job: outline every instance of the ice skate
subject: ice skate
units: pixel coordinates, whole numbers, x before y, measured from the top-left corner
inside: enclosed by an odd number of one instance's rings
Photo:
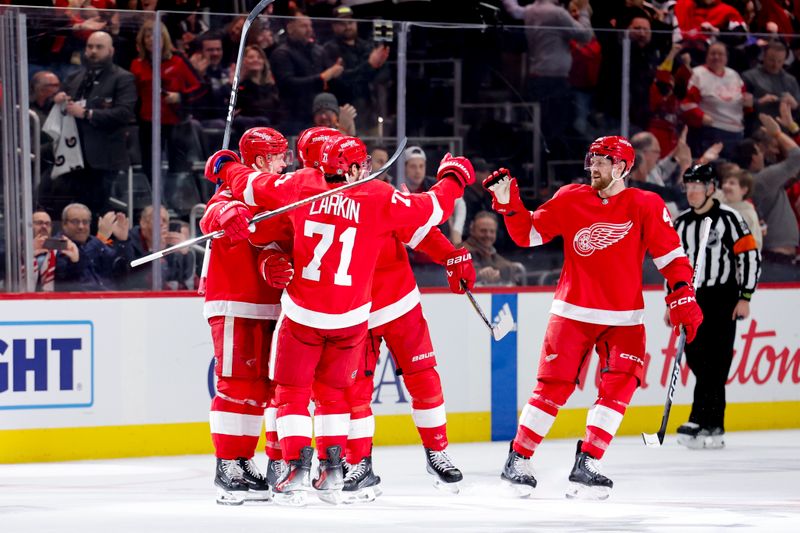
[[[313,487],[318,491],[317,496],[324,502],[336,505],[343,501],[342,490],[344,485],[343,462],[341,455],[341,447],[337,445],[327,447],[327,459],[320,459],[318,476],[313,482]]]
[[[243,504],[248,495],[249,487],[247,482],[244,477],[244,473],[239,465],[238,460],[230,460],[217,458],[216,463],[216,470],[214,483],[217,488],[217,495],[216,500],[219,505],[239,505]]]
[[[693,422],[687,422],[678,427],[677,432],[677,443],[691,449],[697,449],[703,446],[697,446],[697,436],[701,428],[699,425]]]
[[[314,450],[310,447],[302,447],[299,458],[288,462],[288,466],[281,477],[273,488],[275,502],[281,505],[294,506],[302,506],[307,503],[308,493],[312,489],[311,480],[311,469]]]
[[[268,502],[272,500],[272,495],[269,484],[258,468],[253,459],[238,458],[237,462],[243,474],[243,478],[246,482],[248,486],[248,491],[245,500],[249,502]]]
[[[724,448],[725,444],[724,439],[724,431],[721,427],[709,428],[701,428],[697,423],[687,422],[679,427],[677,431],[678,435],[677,442],[682,445],[690,449],[719,449]]]
[[[274,487],[288,468],[288,466],[286,462],[282,460],[275,460],[269,459],[266,472],[266,479],[269,486]]]
[[[525,498],[529,497],[537,485],[537,481],[530,471],[530,460],[513,450],[513,440],[509,452],[501,477],[504,480],[510,483],[515,491],[520,497]]]
[[[378,486],[381,480],[379,476],[375,475],[372,469],[372,460],[370,456],[364,458],[358,463],[354,465],[348,466],[346,475],[344,480],[343,495],[343,503],[367,503],[373,501],[382,493]]]
[[[458,493],[460,489],[458,484],[463,478],[461,471],[453,465],[452,461],[445,450],[437,451],[425,448],[425,452],[427,465],[426,467],[429,474],[433,475],[435,479],[434,484],[435,487],[454,493]]]
[[[610,495],[611,490],[614,482],[602,474],[600,467],[599,460],[594,458],[587,453],[581,451],[582,441],[578,440],[575,464],[569,476],[570,485],[566,494],[566,498],[573,498],[603,500],[607,499]]]

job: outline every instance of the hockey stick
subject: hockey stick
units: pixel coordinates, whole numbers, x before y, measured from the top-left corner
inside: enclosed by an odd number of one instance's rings
[[[673,365],[672,374],[667,397],[664,408],[661,425],[657,433],[653,434],[642,433],[642,435],[645,445],[649,447],[659,447],[663,444],[674,395],[680,375],[680,366],[686,342],[686,333],[685,328],[681,327],[675,358]],[[706,247],[710,233],[711,221],[710,217],[705,217],[702,222],[700,243],[695,263],[693,278],[693,284],[696,288],[700,272],[704,267]]]
[[[461,285],[470,302],[477,313],[489,330],[494,340],[499,341],[510,332],[515,330],[516,326],[508,304],[504,304],[498,314],[496,323],[492,324],[489,320],[472,293],[467,287],[465,282],[461,279]]]
[[[365,178],[297,201],[272,211],[260,213],[250,220],[248,224],[256,224],[260,222],[286,213],[297,208],[362,185],[377,178],[386,173],[404,151],[408,139],[404,137],[400,142],[396,151],[382,167]],[[206,242],[224,235],[224,230],[220,230],[181,242],[168,248],[164,249],[134,260],[130,263],[131,267],[136,267],[189,247]]]
[[[247,17],[243,25],[231,87],[231,91],[222,144],[222,150],[229,148],[233,117],[238,91],[239,80],[241,67],[246,46],[246,38],[252,23],[274,0],[261,0],[253,9]],[[206,241],[205,249],[198,288],[198,294],[205,295],[205,286],[210,260],[210,241]],[[218,181],[216,185],[215,192],[220,188],[221,183]]]

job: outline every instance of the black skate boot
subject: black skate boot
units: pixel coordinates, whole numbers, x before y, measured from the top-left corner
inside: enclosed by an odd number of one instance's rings
[[[699,425],[693,422],[687,422],[678,427],[677,432],[677,443],[691,449],[697,449],[702,448],[702,445],[698,445],[698,441],[697,437],[700,430],[701,429]]]
[[[574,498],[603,500],[609,497],[613,484],[612,480],[603,475],[600,469],[599,461],[591,456],[587,453],[581,451],[582,441],[579,439],[577,447],[575,464],[569,476],[570,486],[566,494],[566,498]]]
[[[266,472],[266,479],[269,486],[274,487],[287,469],[289,468],[285,461],[281,460],[275,460],[269,459]]]
[[[239,505],[243,504],[248,494],[249,488],[243,472],[237,460],[229,460],[217,458],[216,463],[216,470],[214,483],[217,488],[217,503],[221,505]]]
[[[378,486],[381,480],[380,477],[374,474],[372,468],[372,460],[371,456],[367,456],[358,463],[354,465],[348,466],[343,489],[344,503],[365,503],[373,501],[382,493]]]
[[[537,485],[537,481],[529,469],[530,459],[513,450],[513,440],[509,448],[509,454],[505,463],[501,478],[511,483],[515,491],[521,497],[526,498],[530,496],[533,490]]]
[[[454,493],[458,493],[460,489],[458,484],[463,478],[461,471],[455,467],[446,450],[436,451],[425,447],[426,465],[427,472],[435,477],[434,486],[441,489]]]
[[[312,489],[311,482],[311,469],[314,451],[312,447],[302,447],[299,458],[288,462],[288,465],[282,476],[273,488],[275,502],[281,505],[298,506],[306,505],[307,499],[307,493]]]
[[[267,480],[260,472],[254,460],[252,459],[238,458],[237,462],[243,473],[243,477],[247,484],[249,489],[246,497],[246,501],[261,502],[267,502],[272,500],[272,495]]]
[[[697,423],[687,422],[679,427],[677,431],[678,435],[677,442],[682,445],[690,449],[719,449],[724,448],[725,444],[724,437],[724,430],[720,427],[709,428],[705,427],[701,428]]]
[[[313,482],[313,486],[318,491],[318,497],[324,502],[336,505],[342,501],[342,491],[344,483],[343,462],[341,455],[341,446],[336,445],[327,447],[327,459],[321,459],[319,463],[319,469],[318,476]]]

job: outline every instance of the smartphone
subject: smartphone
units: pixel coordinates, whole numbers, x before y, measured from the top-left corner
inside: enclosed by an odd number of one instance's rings
[[[54,250],[63,250],[67,248],[67,241],[59,238],[51,238],[46,239],[43,244],[43,249]]]
[[[169,232],[175,232],[180,233],[182,228],[182,225],[180,221],[170,221],[169,224]]]
[[[373,41],[377,43],[384,42],[393,43],[394,34],[393,25],[391,21],[377,19],[373,21]]]

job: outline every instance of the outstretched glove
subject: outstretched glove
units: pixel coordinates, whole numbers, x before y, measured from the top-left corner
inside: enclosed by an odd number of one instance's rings
[[[493,210],[504,215],[512,215],[518,212],[523,212],[527,211],[521,199],[516,179],[511,176],[508,170],[504,168],[500,168],[488,176],[482,183],[483,187],[491,193],[493,198],[492,205]]]
[[[245,204],[239,201],[229,201],[220,209],[217,215],[217,224],[220,229],[224,230],[224,237],[228,239],[232,245],[248,239],[251,231],[249,223],[250,219],[250,211]]]
[[[293,278],[294,271],[290,255],[275,249],[263,249],[260,253],[258,259],[259,271],[262,277],[269,286],[278,289],[285,289]]]
[[[473,167],[470,161],[465,157],[460,156],[454,157],[448,152],[441,161],[437,174],[437,181],[447,177],[453,177],[463,188],[475,182],[475,175]]]
[[[461,285],[462,280],[465,282],[467,289],[471,290],[474,286],[476,279],[476,272],[473,265],[471,254],[466,248],[459,248],[447,255],[445,261],[445,266],[447,274],[447,279],[451,292],[459,294],[464,294],[464,289]]]
[[[676,334],[679,334],[680,325],[684,327],[686,332],[686,342],[690,343],[694,340],[697,331],[703,320],[703,314],[699,306],[696,301],[694,288],[690,285],[686,284],[668,294],[665,299],[669,309],[669,318]]]
[[[240,157],[234,152],[230,150],[219,150],[209,157],[205,166],[204,174],[206,178],[215,183],[216,183],[219,178],[219,174],[222,168],[226,163],[231,162],[241,163]]]

